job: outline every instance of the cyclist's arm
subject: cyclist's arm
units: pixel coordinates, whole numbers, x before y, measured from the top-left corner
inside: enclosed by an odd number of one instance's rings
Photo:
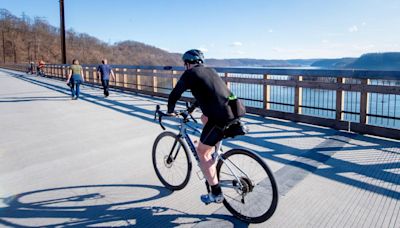
[[[199,102],[196,100],[195,100],[188,109],[188,112],[191,113],[198,107],[199,107]]]
[[[177,83],[175,87],[171,92],[169,96],[168,103],[168,113],[170,114],[174,112],[175,107],[176,103],[181,97],[181,96],[186,89],[187,89],[185,81],[185,74],[183,74],[179,81]]]

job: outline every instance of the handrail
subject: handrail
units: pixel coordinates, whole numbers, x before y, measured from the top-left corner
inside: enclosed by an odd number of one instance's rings
[[[309,69],[245,68],[232,68],[218,67],[214,68],[228,86],[237,96],[245,101],[247,108],[250,113],[331,127],[337,129],[371,134],[400,139],[400,71],[343,70]],[[111,83],[111,86],[122,89],[155,96],[167,97],[185,69],[179,66],[145,66],[123,65],[111,65],[116,75],[116,81]],[[47,64],[45,70],[47,75],[59,78],[65,78],[69,64]],[[95,84],[100,84],[96,71],[97,65],[83,65],[85,81]],[[8,65],[0,64],[0,67],[6,67],[20,70],[26,68],[28,64],[20,65],[12,64]],[[190,94],[184,94],[183,99],[190,99]]]

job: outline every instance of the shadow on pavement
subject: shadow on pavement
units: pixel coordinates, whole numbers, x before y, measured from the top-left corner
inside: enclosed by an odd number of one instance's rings
[[[140,206],[137,204],[156,204],[156,202],[150,203],[150,202],[170,195],[172,192],[162,187],[146,185],[110,184],[96,185],[74,186],[37,190],[18,194],[3,199],[3,205],[0,209],[0,225],[15,227],[30,227],[34,226],[47,227],[76,226],[99,226],[103,227],[118,226],[124,226],[173,227],[180,225],[195,225],[201,222],[216,221],[220,220],[227,224],[238,227],[247,227],[247,225],[236,220],[230,216],[214,214],[212,215],[204,215],[188,214],[184,212],[170,208],[157,206]]]

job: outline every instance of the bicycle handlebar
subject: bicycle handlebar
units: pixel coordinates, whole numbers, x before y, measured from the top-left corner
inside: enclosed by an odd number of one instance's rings
[[[156,105],[156,108],[154,116],[154,120],[156,120],[158,114],[158,121],[162,129],[164,130],[166,129],[164,125],[162,124],[162,120],[163,116],[173,117],[175,115],[170,115],[161,111],[160,109],[160,105]],[[189,110],[193,107],[190,107],[186,110],[184,110],[175,112],[176,117],[177,116],[181,116],[185,122],[186,122],[190,121],[188,119],[189,116],[193,121],[193,122],[198,123],[197,121],[188,110]]]
[[[156,110],[154,116],[154,120],[156,120],[158,114],[158,117],[159,123],[162,129],[164,130],[166,129],[162,123],[162,118],[163,116],[167,116],[167,114],[166,114],[161,111],[160,110],[160,105],[156,105]]]

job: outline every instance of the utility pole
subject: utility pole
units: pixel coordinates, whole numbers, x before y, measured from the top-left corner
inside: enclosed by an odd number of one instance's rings
[[[5,63],[5,58],[6,60],[5,53],[5,42],[4,31],[4,27],[2,30],[2,40],[3,54],[3,63]]]
[[[65,34],[65,28],[64,11],[64,0],[59,0],[60,4],[60,25],[61,41],[61,45],[62,63],[65,64],[66,64],[66,51]]]

